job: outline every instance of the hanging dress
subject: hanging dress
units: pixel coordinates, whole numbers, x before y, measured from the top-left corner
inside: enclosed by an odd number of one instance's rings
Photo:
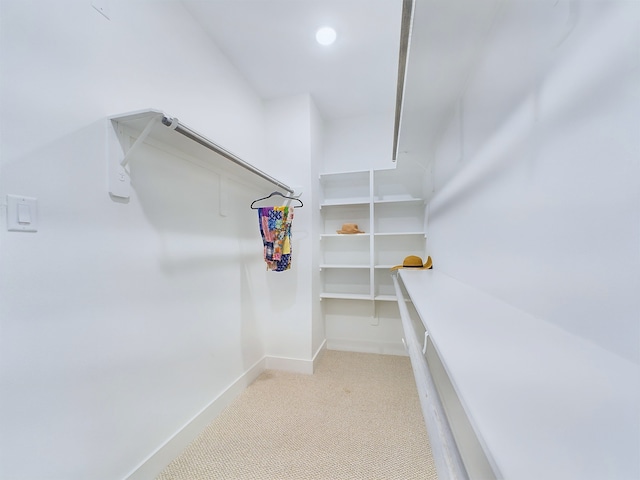
[[[291,229],[294,213],[294,208],[286,206],[277,206],[275,207],[262,207],[258,208],[258,214],[260,230],[262,236],[264,249],[264,259],[267,265],[267,270],[274,271],[284,271],[291,268]]]

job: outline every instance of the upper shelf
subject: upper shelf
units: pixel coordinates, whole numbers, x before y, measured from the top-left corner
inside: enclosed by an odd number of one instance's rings
[[[125,168],[134,156],[135,151],[145,142],[162,144],[209,165],[214,165],[227,174],[254,183],[275,186],[290,193],[294,193],[292,188],[241,159],[232,153],[173,118],[166,115],[160,110],[150,109],[110,117],[108,153],[109,173],[109,191],[115,197],[130,198],[130,182],[129,173]]]
[[[348,199],[335,200],[331,200],[320,204],[320,208],[329,207],[349,206],[364,205],[369,205],[370,202],[368,198],[346,198]]]
[[[415,205],[424,205],[425,203],[424,199],[420,198],[416,198],[410,197],[405,198],[397,197],[399,198],[374,199],[374,203],[379,206],[386,205],[400,205],[404,206]]]

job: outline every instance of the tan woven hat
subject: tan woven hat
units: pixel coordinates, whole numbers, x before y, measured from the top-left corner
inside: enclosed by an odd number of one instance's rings
[[[428,256],[427,260],[423,265],[421,257],[412,255],[405,257],[402,265],[398,265],[391,268],[391,270],[397,270],[402,268],[417,269],[432,269],[433,267],[432,260],[430,256]]]
[[[342,229],[337,231],[338,234],[352,234],[365,233],[365,232],[358,229],[358,225],[354,223],[346,223],[342,225]]]

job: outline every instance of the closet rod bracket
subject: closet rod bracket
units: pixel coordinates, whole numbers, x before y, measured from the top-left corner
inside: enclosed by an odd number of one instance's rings
[[[130,171],[126,168],[141,144],[151,142],[170,147],[193,157],[200,163],[209,164],[239,179],[250,178],[252,183],[257,177],[293,195],[295,190],[243,160],[227,150],[173,118],[166,116],[161,110],[149,109],[109,117],[107,123],[107,155],[109,192],[112,197],[127,201],[131,194]]]
[[[154,112],[133,142],[131,131],[126,129],[117,119],[112,118],[107,121],[107,150],[109,174],[109,192],[111,196],[126,199],[130,199],[130,176],[129,172],[126,168],[137,149],[146,141],[155,126],[163,116],[160,112]]]
[[[136,140],[127,151],[120,163],[121,166],[124,167],[128,164],[132,155],[137,149],[146,139],[154,126],[158,121],[161,117],[161,115],[157,115],[150,119],[146,126],[140,134]]]

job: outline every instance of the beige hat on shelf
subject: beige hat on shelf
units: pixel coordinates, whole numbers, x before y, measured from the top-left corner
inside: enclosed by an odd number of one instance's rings
[[[397,270],[402,268],[417,269],[432,269],[433,267],[432,260],[430,256],[428,256],[427,260],[423,265],[421,257],[412,255],[405,257],[402,265],[398,265],[391,268],[391,270]]]
[[[338,234],[351,234],[366,233],[358,229],[358,225],[354,223],[346,223],[342,225],[342,229],[337,231]]]

